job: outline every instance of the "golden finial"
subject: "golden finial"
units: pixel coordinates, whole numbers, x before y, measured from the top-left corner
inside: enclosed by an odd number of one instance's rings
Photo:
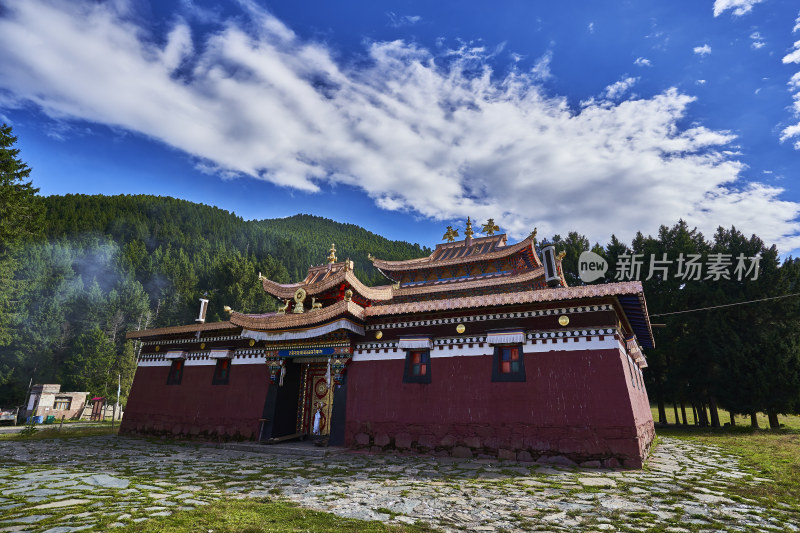
[[[232,314],[232,310],[231,307],[226,305],[226,306],[223,307],[224,312],[228,313],[229,315]]]
[[[336,244],[332,243],[330,251],[328,258],[328,263],[335,263],[337,262],[337,258],[335,254],[336,250],[335,249],[335,245]]]
[[[374,261],[375,259],[375,257],[370,253],[368,253],[368,257],[367,255],[369,261]]]
[[[482,228],[482,232],[488,236],[493,236],[495,232],[499,231],[499,228],[491,217],[487,222]]]
[[[558,253],[557,258],[559,260],[563,260],[563,259],[566,255],[566,251],[563,251],[562,249],[562,251]]]
[[[468,217],[468,218],[465,231],[465,238],[467,239],[471,239],[474,233],[472,229],[472,225],[470,217]]]
[[[535,229],[530,233],[529,237],[531,240],[535,240],[536,238],[537,232],[537,228],[533,228]]]
[[[442,239],[447,241],[448,242],[454,242],[454,241],[459,235],[459,233],[457,229],[453,229],[453,227],[451,226],[447,226],[447,229],[445,233],[442,238]]]
[[[259,272],[258,275],[258,280],[260,281],[264,279],[264,278],[261,272]]]

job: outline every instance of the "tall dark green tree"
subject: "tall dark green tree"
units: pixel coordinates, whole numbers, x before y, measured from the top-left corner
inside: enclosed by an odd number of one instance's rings
[[[0,345],[9,344],[15,321],[15,315],[19,312],[20,300],[24,298],[25,285],[14,277],[17,270],[15,258],[22,243],[38,233],[41,217],[41,205],[35,201],[35,196],[38,191],[29,179],[31,169],[19,157],[20,150],[15,147],[17,139],[12,133],[12,128],[3,123],[0,127]],[[0,362],[0,384],[3,384],[3,372],[8,373],[9,369],[3,369]]]

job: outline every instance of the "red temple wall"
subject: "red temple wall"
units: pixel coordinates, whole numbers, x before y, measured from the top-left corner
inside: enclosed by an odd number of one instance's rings
[[[526,382],[492,382],[492,356],[431,357],[431,384],[403,384],[404,359],[353,361],[348,370],[348,391],[346,443],[352,446],[370,446],[445,451],[453,455],[496,454],[502,458],[535,459],[542,455],[560,455],[582,462],[616,459],[627,466],[640,467],[654,435],[652,416],[644,387],[632,385],[627,364],[627,355],[617,349],[536,352],[525,354]]]
[[[177,385],[166,385],[169,366],[139,366],[136,372],[120,431],[124,433],[166,434],[186,437],[237,438],[256,439],[265,402],[269,381],[268,369],[265,364],[247,365],[232,365],[228,385],[211,385],[215,365],[189,365],[184,367],[181,383]]]

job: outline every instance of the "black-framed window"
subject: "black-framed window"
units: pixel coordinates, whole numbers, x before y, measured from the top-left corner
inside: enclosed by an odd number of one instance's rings
[[[184,365],[184,359],[176,359],[172,361],[167,380],[167,385],[179,385],[181,382]]]
[[[509,382],[522,382],[526,381],[526,377],[524,365],[524,353],[521,343],[514,345],[496,345],[494,349],[492,377],[492,381]]]
[[[231,366],[231,359],[227,358],[219,358],[216,362],[215,370],[212,382],[213,385],[227,385],[229,381],[230,370]]]
[[[431,383],[430,350],[408,350],[406,354],[405,367],[403,382],[408,383]]]

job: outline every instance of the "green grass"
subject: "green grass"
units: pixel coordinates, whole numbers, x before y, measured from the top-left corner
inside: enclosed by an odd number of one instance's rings
[[[144,531],[160,533],[239,533],[294,532],[356,532],[360,533],[391,532],[395,533],[437,531],[421,524],[405,526],[386,525],[376,521],[365,521],[338,517],[330,513],[308,510],[288,502],[264,500],[244,499],[217,502],[191,511],[179,511],[168,517],[158,517],[139,524],[133,524],[112,530],[119,533]]]
[[[800,416],[784,415],[778,415],[779,423],[790,429],[796,429],[800,430]],[[676,424],[675,413],[672,404],[666,404],[666,424]],[[737,426],[745,426],[750,427],[751,421],[749,416],[735,415],[734,419]],[[762,413],[757,413],[757,418],[760,428],[769,428],[769,422],[766,414]],[[730,422],[730,416],[729,412],[723,409],[718,409],[721,425]],[[687,423],[692,426],[696,424],[693,412],[690,405],[686,405]],[[651,406],[651,410],[654,422],[658,422],[658,410],[656,406]],[[678,416],[682,417],[680,406],[678,406]],[[682,419],[676,423],[680,424]]]
[[[37,430],[29,434],[12,433],[6,434],[0,434],[0,440],[11,441],[17,441],[38,440],[62,438],[85,437],[90,437],[117,434],[119,427],[118,425],[112,429],[110,424],[98,424],[97,426],[68,428],[66,426],[60,430],[58,426],[48,425],[39,425],[35,426]]]

